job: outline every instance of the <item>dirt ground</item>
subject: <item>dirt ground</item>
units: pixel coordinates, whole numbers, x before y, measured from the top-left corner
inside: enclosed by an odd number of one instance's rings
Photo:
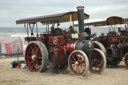
[[[27,69],[17,69],[19,68],[12,69],[11,66],[10,62],[14,60],[16,60],[16,58],[3,58],[1,59],[0,60],[0,85],[128,85],[128,67],[127,69],[125,65],[123,60],[117,68],[106,68],[104,72],[101,74],[96,74],[88,72],[85,76],[75,76],[71,75],[71,74],[67,69],[66,71],[59,74],[45,73],[35,73],[27,71]],[[22,59],[24,58],[19,58]]]

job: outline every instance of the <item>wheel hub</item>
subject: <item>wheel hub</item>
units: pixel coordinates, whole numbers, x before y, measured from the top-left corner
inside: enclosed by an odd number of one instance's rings
[[[32,60],[35,61],[36,57],[36,55],[32,55]]]
[[[77,60],[75,63],[75,64],[77,67],[79,63],[78,62]]]

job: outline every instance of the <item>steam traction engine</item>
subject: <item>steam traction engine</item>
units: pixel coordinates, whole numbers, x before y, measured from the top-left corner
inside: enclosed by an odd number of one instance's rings
[[[106,66],[106,61],[104,53],[100,50],[95,48],[94,49],[92,43],[90,40],[86,40],[86,35],[83,31],[84,23],[84,19],[88,19],[89,15],[85,14],[84,11],[84,7],[77,7],[78,11],[69,12],[51,15],[45,16],[36,17],[32,18],[28,18],[19,20],[16,21],[17,24],[24,24],[27,31],[28,37],[25,38],[29,43],[26,48],[25,55],[25,59],[26,65],[28,69],[29,70],[33,72],[40,72],[45,71],[49,68],[52,67],[57,70],[63,69],[64,71],[69,65],[69,68],[72,74],[77,75],[85,75],[85,74],[88,70],[88,69],[92,72],[98,73],[102,73],[104,69]],[[73,21],[71,22],[77,21],[78,19],[79,25],[79,34],[78,32],[74,30],[73,26],[71,25],[68,31],[60,29],[59,27],[59,23],[64,22]],[[37,22],[42,22],[40,23],[46,24],[46,32],[42,34],[39,35],[38,32]],[[37,37],[33,34],[33,30],[36,25]],[[28,28],[30,28],[31,34],[29,37]],[[51,32],[49,28],[50,24],[52,25],[51,30]],[[57,28],[55,28],[55,25],[57,25]]]
[[[125,63],[127,67],[128,65],[128,52],[127,54],[128,50],[127,52],[128,46],[128,32],[127,28],[123,28],[121,25],[121,24],[125,24],[124,19],[120,17],[116,16],[111,16],[113,17],[108,17],[105,21],[101,21],[97,22],[86,23],[87,26],[87,24],[89,25],[93,25],[94,27],[103,26],[109,26],[109,33],[108,31],[107,35],[102,34],[98,37],[95,37],[93,40],[94,42],[97,41],[101,42],[106,49],[106,51],[105,52],[108,66],[117,66],[121,61],[124,56],[125,58]],[[101,45],[100,45],[96,43],[95,42],[95,47],[100,48],[102,51],[101,47],[102,49]],[[115,31],[119,30],[118,31],[118,32]]]

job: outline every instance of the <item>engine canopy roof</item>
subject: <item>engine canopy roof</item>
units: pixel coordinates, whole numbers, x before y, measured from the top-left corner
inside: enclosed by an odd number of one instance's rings
[[[71,15],[72,17],[72,19],[73,21],[77,21],[78,20],[77,11],[71,11],[73,12],[68,12],[56,14],[49,15],[36,17],[28,18],[21,19],[16,21],[16,24],[22,24],[29,23],[33,23],[40,22],[44,24],[51,24],[56,23],[69,22],[70,20]],[[84,19],[88,19],[89,17],[89,15],[85,13],[84,12],[85,17],[84,15]]]

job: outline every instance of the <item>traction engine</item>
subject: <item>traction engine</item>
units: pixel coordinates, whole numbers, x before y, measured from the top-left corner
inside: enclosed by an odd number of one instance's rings
[[[121,34],[119,34],[114,31],[109,32],[106,36],[104,36],[102,35],[94,39],[94,40],[98,40],[100,42],[105,46],[106,50],[106,57],[108,66],[111,65],[109,66],[113,65],[111,66],[116,66],[121,62],[123,57],[125,57],[125,63],[127,67],[128,65],[128,52],[127,54],[128,50],[127,52],[128,47],[128,43],[127,30],[121,30],[123,31],[119,30],[119,33]]]
[[[79,24],[79,33],[73,29],[70,29],[70,31],[66,31],[61,29],[57,27],[56,29],[52,27],[50,32],[48,28],[48,33],[40,34],[40,36],[34,37],[27,37],[26,40],[30,42],[29,43],[26,48],[25,55],[25,59],[26,65],[28,69],[29,70],[33,72],[40,72],[45,71],[51,68],[55,69],[56,71],[60,70],[64,70],[68,67],[72,74],[77,75],[85,75],[85,74],[88,70],[88,68],[91,72],[98,73],[102,73],[104,69],[106,66],[106,59],[104,53],[100,50],[96,48],[93,47],[92,41],[88,40],[86,40],[86,35],[83,30],[84,30],[84,19],[86,19],[89,17],[88,15],[84,13],[84,7],[77,7],[78,12],[71,12],[58,14],[50,16],[38,17],[31,18],[18,20],[16,24],[27,23],[29,24],[26,27],[29,25],[30,25],[31,30],[32,28],[31,24],[35,24],[36,21],[40,22],[49,26],[50,22],[54,26],[53,22],[58,24],[58,22],[65,22],[70,21],[71,17],[74,17],[71,19],[78,20]]]

